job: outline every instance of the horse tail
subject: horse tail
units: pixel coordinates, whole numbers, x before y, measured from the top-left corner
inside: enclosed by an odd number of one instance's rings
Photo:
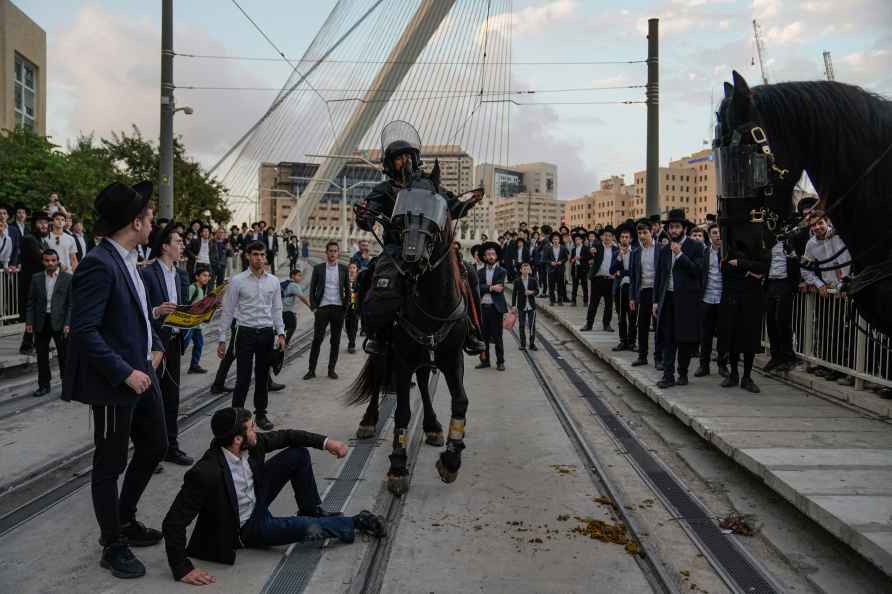
[[[345,393],[347,406],[353,406],[367,403],[375,394],[379,394],[390,373],[392,356],[389,351],[385,356],[369,356],[366,361],[360,373]]]

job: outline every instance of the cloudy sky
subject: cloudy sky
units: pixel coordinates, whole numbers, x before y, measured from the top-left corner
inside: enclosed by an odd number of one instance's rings
[[[513,15],[493,15],[498,24],[512,23],[513,61],[621,61],[645,59],[647,17],[661,18],[661,163],[699,150],[711,135],[713,105],[721,95],[721,85],[736,68],[754,85],[760,78],[753,41],[752,18],[758,18],[764,34],[769,79],[773,82],[823,78],[823,50],[832,51],[836,78],[892,97],[892,0],[627,0],[623,3],[600,0],[514,0]],[[102,135],[137,124],[149,138],[157,137],[160,58],[160,2],[141,0],[12,0],[48,32],[48,133],[61,145],[81,132]],[[574,198],[593,190],[602,176],[632,173],[645,167],[645,108],[637,105],[558,105],[512,108],[510,160],[516,162],[544,160],[558,163],[561,198]],[[267,109],[275,94],[263,91],[177,91],[177,104],[194,106],[194,116],[177,115],[176,126],[191,153],[209,166]],[[175,51],[232,56],[275,57],[267,43],[229,0],[189,0],[175,3]],[[302,56],[336,2],[331,0],[240,0],[242,6],[290,58]],[[178,57],[175,64],[175,84],[229,87],[281,87],[291,69],[284,61],[200,60]],[[605,65],[513,66],[512,78],[517,89],[554,89],[645,84],[645,64]],[[550,96],[551,101],[642,100],[643,88]]]

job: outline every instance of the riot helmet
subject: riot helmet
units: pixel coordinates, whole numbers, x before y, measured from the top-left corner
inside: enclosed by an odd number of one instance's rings
[[[381,144],[383,167],[384,172],[392,179],[399,179],[407,175],[411,175],[419,171],[422,165],[421,154],[421,140],[418,131],[408,122],[397,120],[386,125],[383,129],[381,135]],[[394,166],[394,158],[404,154],[409,154],[411,159],[411,171],[397,172]]]

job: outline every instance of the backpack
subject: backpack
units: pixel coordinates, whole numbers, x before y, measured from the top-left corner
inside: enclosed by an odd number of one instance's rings
[[[289,280],[291,279],[287,279],[283,281],[280,281],[280,286],[281,296],[283,300],[284,300],[286,296],[286,292],[289,286],[293,281]]]

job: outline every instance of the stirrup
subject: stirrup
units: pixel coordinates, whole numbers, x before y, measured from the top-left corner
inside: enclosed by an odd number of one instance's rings
[[[486,344],[473,334],[469,334],[466,338],[463,348],[465,353],[471,356],[476,356],[486,351]]]

